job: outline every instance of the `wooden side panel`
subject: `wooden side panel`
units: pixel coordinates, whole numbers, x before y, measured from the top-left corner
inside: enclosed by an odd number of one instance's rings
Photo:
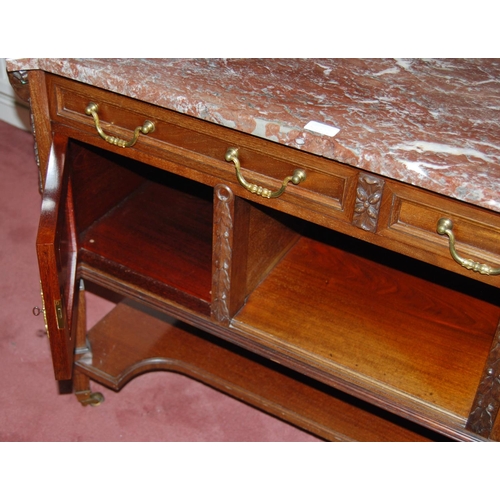
[[[92,146],[72,141],[68,147],[68,163],[71,167],[73,183],[76,187],[74,193],[76,211],[75,215],[78,234],[86,229],[124,199],[144,182],[144,178],[136,170],[143,165],[127,158]],[[137,165],[134,170],[131,165]]]

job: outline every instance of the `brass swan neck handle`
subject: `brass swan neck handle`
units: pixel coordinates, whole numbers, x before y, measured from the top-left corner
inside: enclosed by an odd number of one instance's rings
[[[226,161],[234,163],[238,182],[250,192],[265,198],[276,198],[282,195],[290,181],[296,185],[305,180],[306,178],[306,172],[301,169],[296,169],[291,176],[287,176],[283,181],[282,186],[276,191],[272,191],[269,189],[249,182],[242,176],[240,163],[238,155],[238,148],[234,147],[231,147],[227,149],[225,156]]]
[[[451,219],[445,218],[440,218],[437,225],[437,230],[438,234],[448,236],[449,240],[449,251],[454,260],[465,268],[481,274],[491,276],[500,274],[500,268],[494,268],[486,264],[484,264],[459,256],[455,248],[455,236],[453,232],[453,223]]]
[[[129,141],[113,136],[107,135],[103,130],[100,124],[98,113],[98,104],[91,102],[86,107],[85,113],[92,116],[94,120],[94,124],[99,135],[102,138],[107,142],[113,145],[124,148],[130,147],[134,146],[138,139],[140,133],[147,134],[154,131],[155,129],[154,123],[147,119],[142,126],[137,127],[134,131],[133,137]]]

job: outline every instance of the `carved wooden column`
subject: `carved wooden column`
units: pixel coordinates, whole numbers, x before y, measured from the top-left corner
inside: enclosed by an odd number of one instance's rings
[[[39,175],[40,191],[43,191],[48,161],[52,140],[52,134],[50,117],[45,80],[45,73],[34,69],[33,71],[13,72],[9,73],[9,80],[17,95],[23,100],[30,104],[31,118],[32,129],[35,141],[34,147],[36,160],[39,170]],[[36,95],[36,99],[31,98],[32,95]]]
[[[247,203],[234,195],[230,187],[221,184],[214,187],[214,209],[212,295],[212,317],[217,321],[225,325],[229,324],[232,317],[242,306],[245,296],[248,247],[248,233],[249,207]],[[238,223],[234,224],[237,218]]]
[[[498,325],[495,336],[476,395],[468,421],[466,428],[484,437],[491,437],[498,440],[500,436],[491,436],[493,430],[495,434],[500,434],[500,424],[495,427],[495,423],[500,407],[500,324]]]

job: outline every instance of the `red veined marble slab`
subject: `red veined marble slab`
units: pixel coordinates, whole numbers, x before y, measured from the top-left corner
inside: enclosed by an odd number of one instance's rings
[[[7,71],[40,69],[235,129],[292,147],[329,158],[476,205],[500,212],[500,59],[184,59],[38,59],[7,60]],[[336,127],[341,130],[333,137],[303,129],[310,120]]]

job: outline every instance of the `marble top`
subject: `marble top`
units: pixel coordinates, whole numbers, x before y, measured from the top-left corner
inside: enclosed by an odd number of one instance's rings
[[[291,147],[329,158],[476,205],[500,212],[500,59],[178,59],[7,59],[7,71],[40,69],[238,130]]]

